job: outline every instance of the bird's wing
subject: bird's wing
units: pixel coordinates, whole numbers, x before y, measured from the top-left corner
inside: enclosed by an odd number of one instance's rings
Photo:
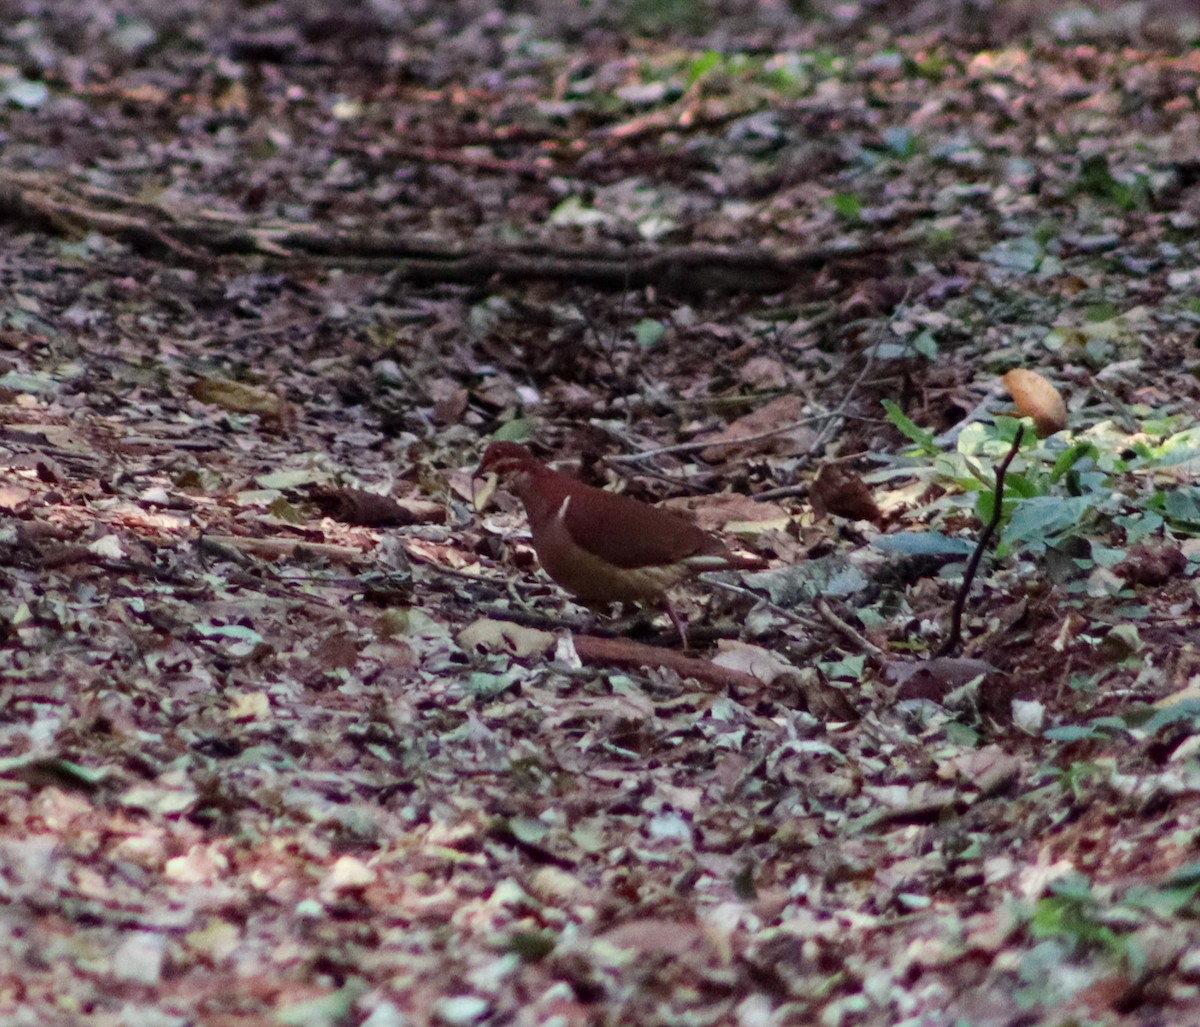
[[[554,515],[561,517],[568,533],[580,546],[614,566],[624,569],[673,564],[698,555],[722,556],[729,553],[723,544],[680,515],[645,504],[635,500],[576,482],[571,482],[563,497],[565,507],[560,503]]]

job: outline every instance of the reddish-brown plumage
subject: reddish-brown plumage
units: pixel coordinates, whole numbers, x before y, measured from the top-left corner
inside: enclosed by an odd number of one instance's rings
[[[477,473],[495,472],[523,502],[529,519],[534,549],[549,576],[587,605],[598,606],[615,602],[659,600],[676,583],[703,571],[760,567],[761,563],[734,555],[724,544],[678,514],[584,484],[551,470],[522,446],[509,442],[497,442],[488,447]]]

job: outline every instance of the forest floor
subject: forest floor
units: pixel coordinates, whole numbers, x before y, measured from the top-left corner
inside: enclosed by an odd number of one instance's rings
[[[377,3],[323,13],[305,2],[0,3],[0,1025],[502,1024],[848,1025],[1200,1023],[1200,347],[1200,56],[1171,5],[1060,13],[1043,23],[1001,3],[981,26],[978,5],[843,5],[809,22],[776,3],[565,4]],[[590,619],[536,568],[519,504],[471,474],[490,438],[518,439],[585,480],[681,507],[769,567],[683,588],[693,650],[683,652],[666,619]],[[1042,422],[1019,431],[1012,404]]]

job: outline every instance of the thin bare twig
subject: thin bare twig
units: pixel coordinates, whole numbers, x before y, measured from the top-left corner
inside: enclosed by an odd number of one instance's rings
[[[824,621],[861,650],[877,658],[884,656],[884,651],[866,638],[855,628],[835,613],[824,598],[817,598],[814,605],[817,611]]]
[[[981,534],[977,545],[968,563],[961,588],[953,607],[950,633],[934,655],[944,658],[961,645],[961,634],[962,620],[966,603],[983,554],[999,524],[1001,519],[1005,475],[1020,447],[1024,432],[1024,425],[1019,425],[1010,449],[1002,461],[995,468],[994,509],[988,523]]]
[[[748,598],[771,612],[790,624],[812,630],[817,626],[816,622],[770,601],[762,595],[746,587],[721,580],[713,574],[702,574],[699,579],[706,585]]]
[[[831,415],[821,414],[786,423],[765,431],[723,440],[700,440],[655,448],[628,455],[615,455],[605,457],[606,462],[629,464],[645,462],[661,455],[689,453],[711,448],[741,445],[748,442],[754,442],[770,438],[822,420]]]
[[[793,469],[793,474],[815,454],[821,451],[830,440],[840,424],[851,417],[845,412],[873,367],[883,338],[884,326],[878,324],[874,342],[862,367],[835,409],[815,419],[825,422],[809,450]],[[809,486],[795,484],[765,491],[754,496],[755,501],[764,502],[780,498],[786,498],[806,492]],[[906,306],[911,295],[911,283],[887,323],[891,323]]]

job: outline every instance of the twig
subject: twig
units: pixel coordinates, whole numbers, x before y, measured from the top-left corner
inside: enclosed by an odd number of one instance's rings
[[[318,557],[358,564],[367,558],[360,548],[333,544],[314,542],[301,539],[279,538],[259,538],[243,536],[208,534],[203,536],[202,543],[208,546],[224,547],[266,559],[282,559],[302,557]]]
[[[749,599],[760,605],[785,621],[793,625],[803,627],[811,631],[817,626],[815,621],[778,605],[761,595],[746,587],[721,580],[713,574],[702,574],[699,579],[705,584]]]
[[[944,658],[961,645],[961,627],[965,606],[982,557],[1002,517],[1002,506],[1005,474],[1020,448],[1025,426],[1019,425],[1010,449],[1000,464],[995,467],[994,507],[991,518],[981,534],[977,545],[966,568],[962,585],[953,607],[950,633],[934,655]]]
[[[831,415],[817,415],[786,423],[762,432],[721,440],[702,440],[659,447],[626,455],[615,455],[605,457],[606,462],[629,464],[645,462],[662,455],[686,453],[694,452],[710,448],[734,446],[770,438],[822,420]]]
[[[870,641],[851,625],[836,614],[824,598],[818,598],[815,602],[815,608],[824,621],[861,650],[877,658],[885,655],[883,650]]]
[[[848,419],[847,409],[873,367],[880,347],[883,341],[884,325],[877,325],[874,343],[862,367],[836,407],[831,411],[815,419],[825,422],[807,453],[802,455],[792,470],[793,475],[817,453],[822,451],[841,423]],[[753,497],[756,501],[763,502],[799,494],[807,490],[807,486],[791,485],[759,493]],[[912,292],[911,283],[886,323],[891,324],[902,310],[906,308]]]

